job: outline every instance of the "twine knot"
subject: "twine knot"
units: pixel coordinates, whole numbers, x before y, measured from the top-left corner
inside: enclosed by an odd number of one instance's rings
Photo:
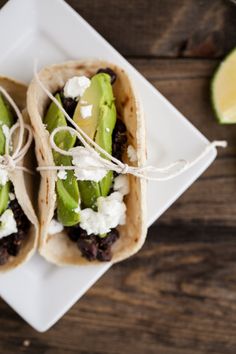
[[[125,164],[124,163],[123,167],[121,167],[120,173],[123,174],[127,174],[129,170],[129,165]]]
[[[4,169],[8,171],[12,171],[16,168],[16,164],[13,158],[9,155],[5,154],[6,155],[0,156],[0,168]]]

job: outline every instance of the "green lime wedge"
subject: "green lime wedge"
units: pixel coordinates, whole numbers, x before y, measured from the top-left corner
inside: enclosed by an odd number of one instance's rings
[[[211,85],[211,91],[212,103],[215,114],[219,123],[224,124],[232,124],[236,123],[236,48],[234,48],[226,57],[221,63],[217,69],[213,77]]]

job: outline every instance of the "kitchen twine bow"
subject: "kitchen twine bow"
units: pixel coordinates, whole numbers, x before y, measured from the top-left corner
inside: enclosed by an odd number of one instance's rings
[[[41,171],[46,170],[77,170],[83,168],[87,170],[96,170],[101,168],[108,171],[111,170],[121,174],[131,174],[137,177],[147,179],[145,180],[160,181],[164,181],[169,180],[179,175],[194,165],[200,160],[212,149],[216,147],[227,147],[227,141],[214,141],[208,144],[204,149],[194,160],[190,161],[183,159],[178,160],[164,167],[144,166],[135,167],[122,162],[111,155],[97,144],[74,122],[57,100],[49,91],[42,82],[39,77],[35,66],[34,74],[36,81],[49,98],[52,100],[65,116],[66,118],[74,128],[66,126],[67,127],[58,127],[54,129],[50,135],[50,143],[53,150],[65,156],[76,157],[76,149],[71,149],[67,151],[60,148],[56,145],[54,139],[56,134],[62,131],[67,131],[76,136],[84,146],[84,148],[90,152],[93,158],[100,162],[99,166],[43,166],[37,167],[37,170]],[[99,155],[97,152],[99,152],[108,159],[106,159]],[[156,174],[164,174],[164,176],[156,176]]]
[[[27,124],[25,124],[21,113],[19,109],[16,104],[12,98],[4,88],[0,86],[0,91],[9,103],[14,110],[19,121],[13,125],[9,130],[9,134],[7,134],[5,144],[5,154],[0,156],[0,169],[4,169],[8,171],[12,171],[16,169],[24,171],[28,173],[33,174],[34,173],[24,166],[19,166],[17,165],[23,158],[27,152],[32,142],[33,138],[31,127]],[[11,155],[10,152],[12,144],[12,139],[14,132],[19,128],[19,134],[17,144],[15,150]],[[24,144],[24,132],[26,129],[28,132],[27,139]]]

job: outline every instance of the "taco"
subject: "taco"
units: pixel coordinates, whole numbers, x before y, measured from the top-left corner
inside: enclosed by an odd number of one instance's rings
[[[27,124],[27,130],[25,124],[30,123],[26,111],[20,120],[11,104],[15,104],[19,110],[19,114],[25,108],[27,87],[21,83],[5,77],[0,77],[0,178],[0,273],[14,268],[29,259],[34,252],[37,246],[38,232],[38,222],[31,202],[33,199],[33,180],[35,177],[25,172],[25,169],[32,169],[33,157],[30,150],[25,154],[27,150],[26,143],[30,148],[32,132],[30,134],[30,128]],[[9,165],[10,161],[15,164],[13,166]],[[22,143],[18,141],[21,140],[21,131],[22,133]],[[16,159],[14,163],[13,155]],[[12,99],[13,103],[8,102]],[[18,152],[15,150],[19,148]],[[18,127],[21,126],[22,130]]]
[[[41,176],[39,195],[40,232],[39,253],[49,261],[59,265],[75,265],[106,261],[117,262],[129,257],[140,249],[144,242],[147,230],[146,221],[146,181],[131,175],[120,174],[108,169],[104,171],[99,164],[98,154],[108,161],[110,155],[119,160],[134,166],[142,166],[145,161],[145,130],[143,116],[131,83],[124,70],[113,64],[103,61],[87,60],[85,61],[72,61],[43,68],[31,82],[27,95],[27,106],[34,132],[37,159]],[[97,146],[101,147],[103,152],[93,151],[89,152],[89,148],[85,149],[77,135],[70,131],[71,123],[86,134],[85,139],[90,138]],[[52,133],[59,129],[54,136],[54,145],[62,150],[52,148]],[[69,122],[61,108],[62,107],[73,121]],[[61,150],[71,152],[70,156],[60,154]],[[63,169],[63,166],[72,166],[72,169]]]

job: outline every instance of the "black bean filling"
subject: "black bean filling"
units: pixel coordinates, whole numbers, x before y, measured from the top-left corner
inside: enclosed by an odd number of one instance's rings
[[[14,217],[16,221],[18,232],[2,238],[1,240],[0,238],[0,265],[6,264],[10,256],[17,256],[20,250],[22,243],[25,238],[30,226],[30,223],[23,211],[21,207],[16,199],[15,199],[9,203],[9,208],[13,211]]]
[[[88,235],[86,231],[82,229],[79,225],[75,225],[77,226],[67,228],[69,238],[76,243],[81,252],[82,256],[91,261],[96,259],[100,261],[110,261],[112,257],[111,247],[116,241],[119,237],[119,233],[117,229],[112,229],[105,237],[101,237],[97,235]],[[113,132],[113,136],[112,141],[113,141],[112,150],[112,155],[120,160],[122,159],[122,155],[125,149],[127,141],[126,128],[124,123],[118,118]]]
[[[103,238],[97,235],[92,234],[90,235],[78,225],[76,225],[67,229],[69,238],[74,242],[76,242],[78,247],[81,252],[83,257],[84,257],[90,261],[94,260],[105,261],[110,261],[112,257],[111,247],[114,243],[119,237],[119,233],[117,229],[113,229]]]
[[[110,261],[112,257],[111,247],[116,241],[119,237],[119,233],[117,229],[112,229],[105,237],[101,237],[97,235],[88,235],[86,231],[81,228],[79,225],[80,224],[67,228],[67,233],[70,239],[76,243],[81,252],[82,256],[91,261],[96,259],[100,261]],[[125,149],[127,141],[126,128],[125,124],[119,119],[117,119],[112,138],[112,155],[118,159],[122,161],[122,156]],[[64,97],[63,90],[60,93],[63,106],[67,113],[71,116],[72,118],[77,104],[77,101],[71,98]],[[114,84],[117,78],[116,73],[112,69],[108,68],[102,68],[97,71],[97,73],[105,73],[110,75],[111,79],[111,84]],[[79,141],[76,145],[80,145]]]
[[[112,69],[108,68],[102,68],[98,70],[97,73],[105,73],[109,75],[110,75],[111,84],[114,84],[117,78],[117,75],[116,74]]]
[[[59,93],[61,98],[63,107],[70,117],[72,118],[78,102],[74,99],[69,97],[65,97],[62,89]],[[69,126],[70,124],[70,122],[66,122],[68,123]]]
[[[120,119],[117,119],[115,127],[113,131],[112,140],[112,156],[120,160],[122,160],[122,156],[125,150],[127,142],[126,126],[125,125]]]

